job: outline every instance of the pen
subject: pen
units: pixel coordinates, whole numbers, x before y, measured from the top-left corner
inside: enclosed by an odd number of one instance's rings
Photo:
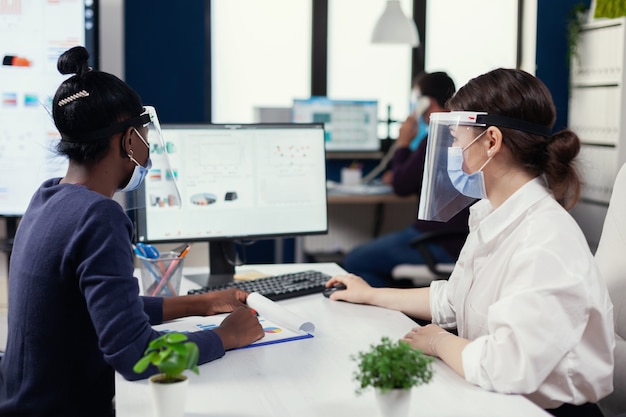
[[[179,254],[178,257],[179,258],[184,258],[190,250],[191,244],[187,244],[182,250]]]
[[[169,281],[173,275],[179,265],[181,260],[187,255],[190,249],[191,244],[187,244],[174,261],[170,265],[167,269],[156,288],[152,293],[152,297],[158,294],[165,284],[169,283]]]

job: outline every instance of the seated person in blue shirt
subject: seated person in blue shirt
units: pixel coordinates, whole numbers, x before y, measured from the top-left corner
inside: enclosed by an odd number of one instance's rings
[[[421,221],[415,217],[411,225],[403,229],[379,237],[354,248],[343,258],[342,265],[347,271],[360,276],[374,287],[397,287],[414,286],[410,281],[393,279],[392,270],[400,264],[424,264],[425,260],[421,252],[411,246],[411,242],[424,233],[449,232],[460,232],[454,236],[435,239],[427,245],[438,262],[453,263],[457,258],[468,231],[467,221],[470,209],[465,209],[446,222]],[[390,171],[383,175],[383,179],[392,185],[395,194],[402,196],[419,195],[421,190],[428,139],[419,133],[419,126],[429,122],[431,113],[445,111],[445,103],[455,92],[454,82],[445,72],[419,73],[414,79],[413,98],[415,109],[402,124],[395,146],[395,150]]]
[[[61,84],[52,101],[52,115],[61,137],[56,149],[70,159],[66,176],[45,181],[35,193],[16,233],[10,266],[9,283],[8,339],[5,355],[0,362],[0,415],[39,416],[113,416],[114,376],[115,370],[128,379],[141,379],[157,372],[153,367],[140,375],[133,373],[133,366],[153,339],[160,335],[150,325],[190,315],[209,315],[232,312],[217,329],[189,334],[189,338],[199,346],[201,364],[222,357],[227,350],[247,345],[261,338],[264,333],[258,320],[245,305],[247,292],[233,290],[201,295],[158,297],[140,297],[138,281],[134,276],[134,261],[131,243],[133,226],[123,209],[112,197],[117,190],[129,191],[139,186],[150,164],[146,110],[135,92],[116,76],[88,68],[88,51],[82,47],[75,47],[62,54],[57,65],[61,74],[75,74]]]

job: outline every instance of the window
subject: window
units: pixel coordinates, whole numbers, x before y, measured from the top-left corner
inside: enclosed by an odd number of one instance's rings
[[[426,71],[446,71],[453,79],[458,89],[472,78],[498,67],[515,68],[517,61],[517,30],[518,0],[474,0],[470,2],[463,0],[438,0],[428,2],[426,10],[426,31],[427,47],[425,53],[425,63]]]
[[[211,17],[212,79],[212,122],[217,123],[249,123],[254,121],[254,107],[290,107],[294,97],[307,97],[310,93],[311,53],[311,0],[275,0],[269,1],[247,0],[212,1]]]
[[[385,8],[386,0],[367,1],[357,0],[329,0],[328,67],[328,96],[337,99],[373,99],[378,100],[379,119],[387,119],[387,106],[391,105],[391,118],[402,121],[408,116],[411,85],[411,47],[407,45],[372,44],[370,40],[375,24]],[[406,17],[411,17],[413,12],[412,0],[401,0],[401,7]],[[385,123],[380,123],[379,128],[379,137],[384,139],[387,135]],[[399,123],[392,126],[391,137],[396,139]]]

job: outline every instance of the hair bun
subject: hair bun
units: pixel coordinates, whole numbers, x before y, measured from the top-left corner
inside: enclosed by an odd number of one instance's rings
[[[86,48],[80,46],[76,46],[63,53],[59,58],[57,62],[57,69],[62,74],[73,74],[80,75],[89,71],[88,58],[89,60],[89,53]]]

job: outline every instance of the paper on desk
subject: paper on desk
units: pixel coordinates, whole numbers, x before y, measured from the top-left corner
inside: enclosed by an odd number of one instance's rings
[[[234,276],[235,281],[248,281],[269,276],[268,274],[262,273],[258,271],[251,270],[249,271],[237,271]]]
[[[276,323],[294,331],[299,331],[303,333],[313,334],[315,330],[315,325],[311,322],[306,321],[294,313],[262,295],[258,293],[254,292],[247,296],[247,303],[249,307],[257,311],[260,315],[268,318]]]
[[[331,188],[327,188],[328,194],[335,195],[374,195],[389,194],[393,192],[392,187],[386,184],[358,184],[352,185],[336,184]]]
[[[255,309],[259,315],[258,319],[263,328],[265,336],[261,339],[244,348],[267,345],[303,339],[312,338],[315,327],[313,323],[304,320],[285,308],[257,293],[253,293],[248,296],[247,302],[249,307]],[[229,314],[220,314],[212,316],[193,316],[167,322],[153,326],[154,329],[163,332],[191,332],[216,329]]]

